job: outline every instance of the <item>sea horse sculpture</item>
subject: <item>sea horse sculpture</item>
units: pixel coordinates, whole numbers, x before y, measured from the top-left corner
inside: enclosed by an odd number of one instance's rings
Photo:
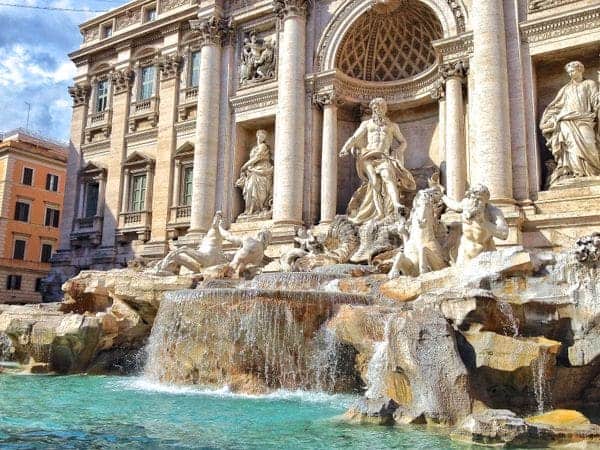
[[[393,262],[392,268],[388,274],[388,278],[395,278],[401,275],[415,276],[432,271],[436,271],[448,266],[446,258],[437,238],[436,231],[438,219],[437,214],[438,206],[441,196],[441,191],[435,187],[419,191],[416,195],[408,224],[403,227],[404,243],[403,251],[397,254]]]

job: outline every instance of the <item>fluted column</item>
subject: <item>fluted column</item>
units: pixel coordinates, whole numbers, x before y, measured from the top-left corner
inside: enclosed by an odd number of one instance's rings
[[[322,94],[316,94],[315,102],[323,107],[323,122],[321,164],[321,223],[328,223],[334,220],[337,210],[338,164],[338,132],[337,128],[338,114],[338,106],[334,92],[330,92]]]
[[[445,84],[443,79],[436,83],[430,92],[430,95],[433,99],[438,101],[438,152],[440,160],[445,162],[446,157],[445,142],[446,113],[445,90]],[[441,173],[441,182],[445,185],[447,185],[447,168],[444,163]]]
[[[274,0],[274,10],[280,19],[281,29],[279,46],[278,81],[278,102],[276,122],[276,146],[274,154],[274,179],[273,218],[275,223],[286,224],[302,223],[306,111],[305,96],[305,63],[306,17],[311,0]]]
[[[447,182],[447,193],[450,198],[457,200],[461,200],[465,192],[467,177],[465,127],[463,88],[467,70],[467,64],[461,61],[445,64],[440,67],[440,72],[445,81],[445,145]]]
[[[470,98],[472,102],[474,114],[476,118],[471,177],[472,182],[479,182],[488,186],[493,199],[509,202],[513,199],[512,180],[511,141],[509,103],[507,56],[503,1],[493,0],[478,0],[476,7],[472,9],[473,49],[471,64],[473,85],[470,89],[473,94]]]
[[[230,33],[230,25],[224,20],[213,16],[207,19],[190,21],[192,29],[200,33],[201,50],[199,82],[197,100],[196,135],[194,157],[193,184],[190,228],[187,239],[199,238],[201,234],[207,231],[215,212],[218,151],[219,135],[219,122],[221,82],[221,68],[222,46],[225,39]]]

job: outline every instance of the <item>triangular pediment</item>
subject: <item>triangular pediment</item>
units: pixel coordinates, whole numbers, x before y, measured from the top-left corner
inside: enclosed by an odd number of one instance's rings
[[[80,174],[89,176],[101,174],[106,174],[107,170],[107,168],[97,163],[95,163],[91,161],[88,161],[80,170]]]
[[[188,141],[187,141],[179,147],[176,151],[174,157],[177,158],[181,158],[191,156],[193,156],[194,150],[194,144]]]
[[[125,166],[140,165],[153,165],[155,160],[148,155],[144,153],[138,151],[134,151],[128,156],[123,165]]]

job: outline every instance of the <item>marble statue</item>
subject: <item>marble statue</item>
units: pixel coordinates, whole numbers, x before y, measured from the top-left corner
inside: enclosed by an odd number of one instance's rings
[[[294,238],[294,248],[283,254],[280,258],[280,265],[283,272],[299,271],[296,263],[298,260],[310,254],[322,254],[324,250],[322,243],[319,241],[318,237],[314,235],[313,230],[302,227],[298,229]]]
[[[554,100],[548,105],[542,117],[540,126],[556,164],[548,183],[549,187],[562,180],[567,179],[600,175],[600,135],[599,120],[600,98],[599,87],[596,81],[583,78],[584,68],[582,63],[575,61],[567,64],[565,68],[571,79],[559,92]]]
[[[443,250],[437,238],[436,229],[439,218],[437,212],[440,191],[434,188],[430,188],[419,191],[416,195],[408,223],[404,222],[404,243],[403,250],[395,256],[392,267],[388,275],[390,279],[402,275],[415,277],[428,272],[439,270],[448,266]]]
[[[372,118],[363,122],[350,139],[345,143],[340,152],[340,158],[352,154],[356,159],[356,170],[363,183],[355,193],[350,202],[348,208],[349,219],[354,223],[361,224],[373,219],[382,220],[387,216],[397,216],[404,210],[403,193],[415,191],[416,184],[412,174],[403,166],[403,155],[407,144],[397,124],[391,122],[387,115],[387,102],[382,98],[376,98],[371,101]],[[397,149],[392,147],[395,139],[401,146]]]
[[[267,134],[266,130],[258,130],[256,134],[257,140],[257,144],[251,149],[249,159],[241,168],[241,173],[239,178],[236,182],[236,187],[241,188],[245,204],[245,209],[239,218],[270,218],[273,194],[273,166],[270,147],[266,142]]]
[[[449,209],[461,214],[462,232],[460,239],[456,264],[460,267],[483,252],[496,250],[494,238],[504,240],[508,239],[509,228],[501,210],[490,204],[490,193],[487,187],[481,184],[477,184],[468,189],[463,200],[459,202],[444,196],[443,201]]]
[[[181,268],[184,267],[194,273],[199,273],[205,268],[227,263],[228,261],[223,251],[223,243],[224,235],[228,233],[223,227],[223,221],[222,212],[218,211],[215,215],[210,228],[205,236],[202,240],[197,249],[184,246],[175,249],[170,252],[160,261],[153,267],[146,270],[147,273],[159,275],[173,275],[179,274]]]
[[[241,54],[240,77],[240,84],[244,85],[252,82],[263,81],[274,77],[275,73],[275,53],[273,43],[268,39],[264,41],[260,40],[255,32],[251,32],[249,37],[245,38]]]
[[[240,278],[244,277],[251,278],[260,272],[261,268],[267,263],[270,262],[270,258],[265,257],[265,252],[271,241],[272,235],[269,230],[265,229],[259,232],[256,237],[250,236],[243,237],[238,237],[224,230],[223,235],[228,241],[240,247],[235,253],[232,260],[228,265],[234,277]]]
[[[594,232],[590,235],[582,237],[576,241],[574,253],[577,261],[584,264],[594,267],[600,266],[600,232]]]

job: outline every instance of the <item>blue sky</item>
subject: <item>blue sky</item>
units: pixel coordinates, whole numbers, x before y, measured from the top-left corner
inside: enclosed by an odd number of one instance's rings
[[[117,0],[0,0],[0,132],[19,127],[25,127],[27,118],[27,102],[31,103],[30,129],[56,139],[66,141],[69,137],[71,110],[71,100],[67,91],[68,86],[72,84],[75,68],[66,55],[79,47],[81,40],[78,24],[100,13],[79,13],[9,7],[1,3],[47,7],[70,8],[94,10],[108,10],[126,2]]]

